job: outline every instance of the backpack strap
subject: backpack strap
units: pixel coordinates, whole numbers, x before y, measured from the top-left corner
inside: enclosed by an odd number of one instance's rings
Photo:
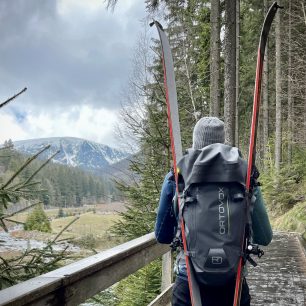
[[[184,205],[184,201],[182,195],[177,196],[177,192],[174,197],[172,202],[173,210],[174,210],[177,221],[177,227],[175,236],[170,246],[172,249],[173,250],[182,249],[183,247],[182,237],[181,236],[182,232],[181,227],[181,223],[182,213]],[[178,209],[178,196],[179,198],[180,196],[180,202],[179,200],[180,206]]]
[[[189,195],[188,188],[183,190],[183,192],[178,195],[176,193],[173,199],[173,203],[172,203],[174,211],[176,211],[177,223],[178,224],[176,234],[170,246],[174,251],[178,248],[182,248],[183,247],[182,238],[181,221],[183,217],[183,213],[185,205],[188,204],[195,202],[197,200]],[[180,198],[179,202],[180,206],[177,210],[178,205],[178,197]],[[192,252],[187,252],[191,254],[186,254],[189,256],[194,256],[190,253]]]

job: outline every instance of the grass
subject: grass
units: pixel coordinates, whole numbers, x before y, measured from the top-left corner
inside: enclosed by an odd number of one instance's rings
[[[62,234],[60,239],[65,239],[72,240],[82,248],[89,249],[93,248],[99,250],[104,250],[112,247],[118,244],[118,239],[116,239],[110,234],[109,229],[116,221],[120,219],[120,216],[114,212],[106,214],[97,210],[98,213],[86,212],[89,209],[79,208],[68,208],[63,211],[72,216],[57,218],[59,209],[49,209],[44,211],[51,220],[52,233],[43,235],[37,232],[29,232],[19,231],[13,234],[18,238],[24,238],[29,237],[40,240],[47,240],[52,238],[58,233],[70,222],[78,215],[79,219],[75,222]],[[14,220],[22,222],[25,222],[29,212],[25,212],[14,216]]]
[[[306,202],[303,202],[296,205],[290,210],[281,216],[279,217],[273,218],[272,223],[273,228],[277,230],[293,231],[298,232],[304,235],[306,239],[305,233],[306,229]]]
[[[62,210],[66,213],[64,214],[71,215],[80,214],[88,212],[91,209],[89,208],[82,207],[78,208],[65,208]],[[59,208],[54,208],[50,209],[45,209],[44,211],[48,217],[52,219],[58,216],[59,210]],[[24,222],[25,222],[26,219],[30,211],[25,211],[27,212],[20,213],[15,215],[12,219],[17,221]]]
[[[119,216],[115,214],[109,214],[105,215],[95,214],[91,212],[81,214],[79,219],[73,224],[71,226],[67,231],[75,236],[91,233],[95,235],[99,235],[108,231],[108,230],[115,221],[119,220]],[[68,223],[76,217],[70,216],[68,217],[53,219],[51,223],[52,228],[53,232],[57,233]]]
[[[102,250],[112,247],[118,243],[118,241],[112,237],[109,232],[109,228],[120,218],[117,214],[110,214],[104,215],[96,214],[89,212],[80,215],[79,219],[74,223],[63,233],[62,238],[70,238],[75,239],[76,243],[82,247],[89,248],[96,248]],[[53,233],[58,233],[75,217],[71,216],[72,217],[67,217],[55,219],[52,220],[51,225]]]

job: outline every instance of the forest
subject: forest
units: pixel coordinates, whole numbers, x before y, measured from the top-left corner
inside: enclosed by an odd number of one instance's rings
[[[32,199],[40,200],[44,205],[45,208],[60,207],[64,208],[71,207],[79,207],[85,204],[108,203],[119,199],[119,193],[114,184],[109,178],[96,176],[80,169],[56,164],[51,161],[44,166],[45,160],[36,159],[24,169],[16,179],[16,183],[28,180],[37,169],[41,169],[35,175],[33,181],[37,183],[31,186],[32,192]],[[27,156],[23,155],[15,150],[12,142],[7,141],[1,150],[0,155],[0,168],[1,172],[0,183],[3,183],[19,169],[27,161]],[[18,205],[15,205],[15,211]]]

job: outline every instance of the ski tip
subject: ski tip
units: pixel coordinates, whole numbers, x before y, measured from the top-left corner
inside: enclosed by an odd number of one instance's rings
[[[154,20],[149,24],[151,28],[154,24],[155,25],[162,30],[164,30],[163,27],[158,21]]]
[[[272,5],[273,8],[274,6],[274,9],[278,10],[276,9],[282,9],[285,7],[280,5],[275,1]]]

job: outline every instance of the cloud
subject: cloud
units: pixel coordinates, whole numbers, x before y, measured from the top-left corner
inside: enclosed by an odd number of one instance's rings
[[[1,37],[0,54],[1,61],[0,70],[0,92],[9,94],[25,86],[30,88],[23,103],[43,109],[54,105],[62,107],[79,104],[84,100],[96,107],[102,106],[111,109],[119,108],[120,102],[113,97],[126,82],[131,68],[131,53],[138,34],[139,20],[145,12],[143,1],[121,1],[114,13],[106,11],[103,1],[99,0],[82,1],[78,0],[39,1],[35,0],[2,0],[0,6]]]
[[[50,1],[30,0],[0,0],[0,103],[26,86],[29,90],[0,111],[0,143],[9,138],[16,140],[41,137],[71,136],[84,138],[116,146],[113,134],[113,126],[118,120],[117,113],[121,105],[120,92],[127,83],[132,66],[133,49],[141,28],[140,20],[145,16],[144,1],[134,0],[125,0],[118,3],[114,12],[106,11],[104,0],[54,0]]]
[[[62,109],[54,110],[52,113],[48,112],[41,112],[37,113],[31,112],[21,114],[17,114],[11,109],[7,112],[0,115],[1,128],[0,135],[0,143],[2,143],[8,139],[12,139],[13,141],[34,138],[38,138],[64,136],[78,137],[117,147],[118,145],[114,136],[114,128],[118,121],[118,118],[116,112],[103,108],[93,108],[87,105],[80,106],[74,106],[70,109],[66,111],[62,111]]]
[[[15,117],[5,113],[0,113],[0,120],[1,124],[0,133],[0,143],[2,144],[6,140],[13,139],[11,140],[23,139],[27,139],[28,134],[23,130],[18,121]]]

